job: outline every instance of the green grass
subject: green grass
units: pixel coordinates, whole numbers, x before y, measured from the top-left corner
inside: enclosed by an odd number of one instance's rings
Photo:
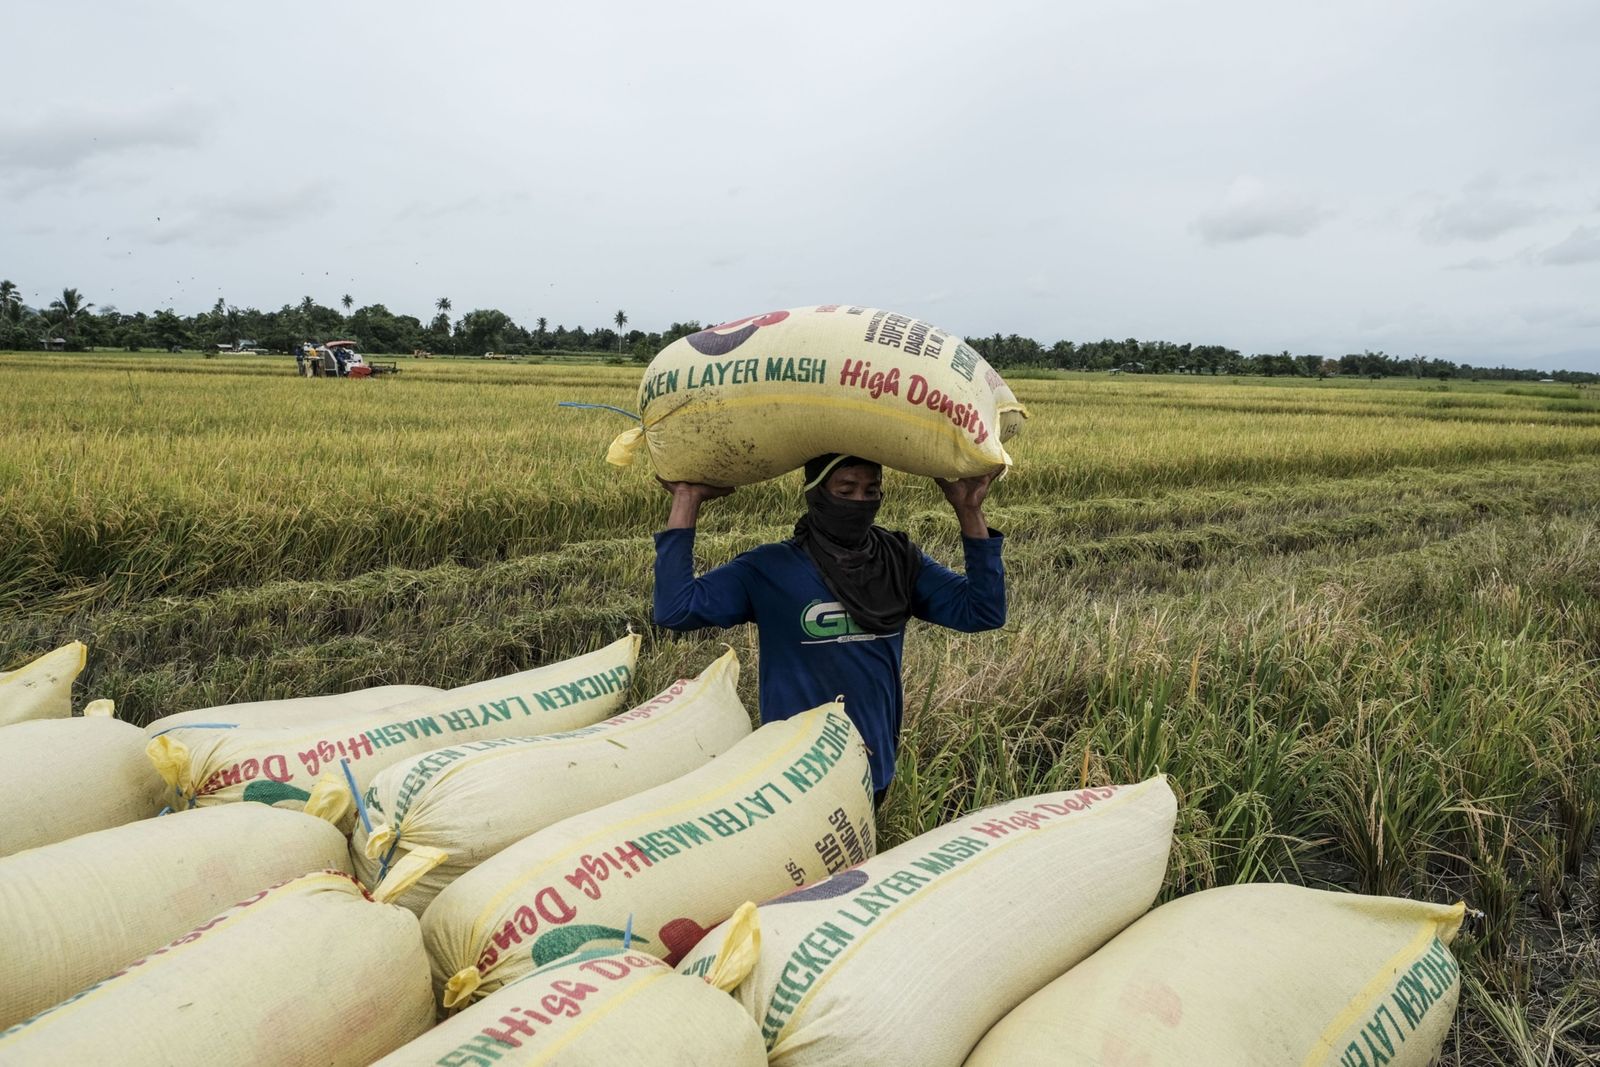
[[[990,522],[1007,532],[1012,615],[1004,632],[969,637],[921,627],[907,638],[905,746],[883,821],[888,845],[984,803],[1056,788],[1169,773],[1183,803],[1167,894],[1243,880],[1270,879],[1468,902],[1485,914],[1458,944],[1469,977],[1447,1064],[1581,1063],[1600,1054],[1600,714],[1600,397],[1595,391],[1479,383],[1240,380],[1053,374],[1014,382],[1035,415],[1012,448],[1018,466],[991,495]],[[637,368],[405,360],[395,381],[296,380],[286,359],[95,355],[0,355],[0,670],[74,636],[92,645],[79,697],[112,696],[134,722],[186,707],[399,682],[455,685],[574,653],[648,622],[653,531],[666,505],[646,471],[606,468],[603,450],[624,419],[555,408],[558,399],[632,405]],[[697,549],[705,565],[786,533],[800,505],[795,478],[746,489],[708,508]],[[703,667],[729,639],[745,659],[744,695],[754,707],[754,632],[676,636],[648,628],[641,692]],[[893,475],[885,518],[952,563],[960,557],[953,517],[927,482]]]

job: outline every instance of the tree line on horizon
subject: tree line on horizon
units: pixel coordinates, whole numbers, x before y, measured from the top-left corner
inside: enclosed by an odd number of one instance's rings
[[[292,352],[298,344],[348,338],[370,353],[426,352],[470,356],[486,354],[597,353],[644,363],[673,341],[704,328],[699,320],[673,322],[663,331],[629,330],[627,313],[619,309],[609,325],[567,327],[538,316],[530,330],[499,309],[474,309],[452,320],[453,301],[438,297],[431,320],[395,313],[380,303],[357,307],[348,293],[339,300],[342,310],[320,304],[310,296],[272,312],[232,305],[220,296],[210,310],[183,317],[171,309],[128,314],[108,305],[97,306],[72,287],[44,308],[27,307],[13,281],[0,282],[0,350],[38,350],[58,338],[69,351],[96,348],[175,350],[230,348],[245,342],[270,352]],[[1163,374],[1256,375],[1309,378],[1341,376],[1508,380],[1552,379],[1566,383],[1600,383],[1600,374],[1580,371],[1478,366],[1431,357],[1404,357],[1369,351],[1332,356],[1283,352],[1246,355],[1228,346],[1141,340],[1057,341],[1047,347],[1033,338],[998,334],[966,339],[994,367]]]

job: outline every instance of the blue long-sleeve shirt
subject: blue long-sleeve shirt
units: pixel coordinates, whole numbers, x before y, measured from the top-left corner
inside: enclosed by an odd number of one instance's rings
[[[695,579],[692,528],[656,533],[654,616],[656,623],[674,630],[733,626],[754,620],[758,627],[760,658],[759,696],[762,722],[782,720],[843,695],[846,710],[869,748],[874,788],[882,790],[893,777],[903,713],[902,662],[903,631],[878,636],[861,631],[825,586],[820,571],[803,550],[785,541],[759,546]],[[966,633],[1002,627],[1007,616],[1001,535],[992,532],[988,539],[964,538],[965,576],[956,573],[924,555],[914,591],[913,616]]]

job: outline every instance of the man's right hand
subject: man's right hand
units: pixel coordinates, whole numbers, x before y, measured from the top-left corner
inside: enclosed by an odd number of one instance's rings
[[[727,496],[734,492],[733,487],[719,487],[698,483],[683,481],[668,481],[659,477],[655,480],[675,499],[689,497],[701,502]]]
[[[657,482],[673,497],[666,529],[692,529],[696,526],[699,508],[703,502],[727,496],[735,490],[731,487],[719,487],[698,483],[682,481],[668,481],[657,476]]]

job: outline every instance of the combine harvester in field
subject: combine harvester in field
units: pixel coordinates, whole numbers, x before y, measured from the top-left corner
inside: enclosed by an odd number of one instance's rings
[[[391,361],[374,361],[369,363],[357,350],[357,343],[352,340],[332,340],[319,345],[306,344],[298,347],[296,352],[297,374],[303,377],[344,377],[359,379],[399,373],[398,363]]]

